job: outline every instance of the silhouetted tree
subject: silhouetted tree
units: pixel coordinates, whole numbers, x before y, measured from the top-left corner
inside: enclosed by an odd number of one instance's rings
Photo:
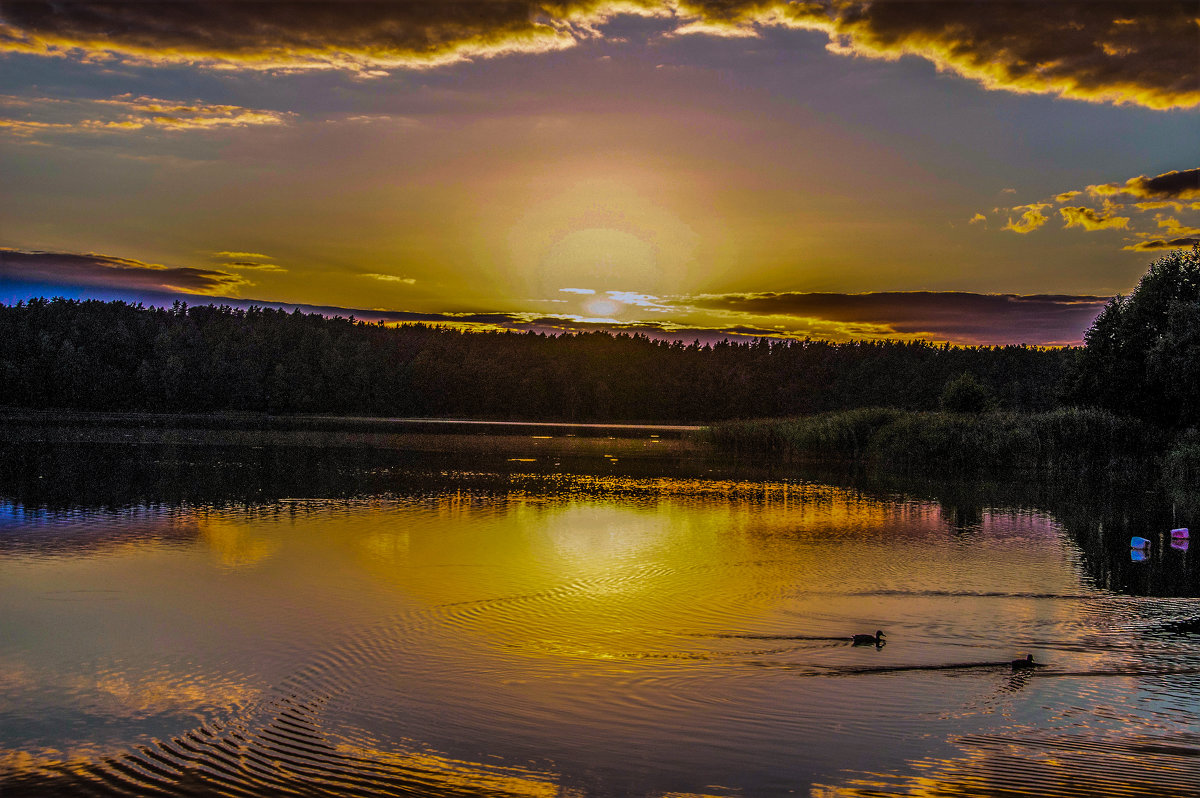
[[[991,398],[987,389],[970,372],[963,372],[945,384],[940,397],[940,404],[942,409],[953,412],[979,413],[989,408],[991,404]]]
[[[1079,358],[1072,396],[1079,403],[1100,405],[1120,414],[1137,416],[1167,427],[1188,426],[1200,423],[1200,397],[1196,396],[1200,379],[1200,246],[1186,251],[1175,251],[1153,262],[1132,294],[1111,300],[1085,335],[1085,346]]]

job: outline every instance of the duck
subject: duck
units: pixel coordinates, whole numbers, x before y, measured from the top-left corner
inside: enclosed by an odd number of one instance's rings
[[[1013,659],[1010,664],[1013,670],[1029,669],[1038,666],[1039,663],[1034,662],[1032,654],[1028,654],[1025,659]]]
[[[866,634],[856,634],[852,636],[852,645],[870,645],[883,646],[885,633],[881,630],[877,630],[874,635]]]

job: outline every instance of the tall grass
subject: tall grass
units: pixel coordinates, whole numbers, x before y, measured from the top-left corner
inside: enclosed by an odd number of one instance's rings
[[[1200,428],[1189,428],[1179,435],[1167,453],[1164,464],[1164,471],[1171,482],[1180,485],[1189,485],[1194,486],[1200,484]]]
[[[1015,470],[1041,470],[1087,477],[1116,476],[1144,467],[1162,453],[1167,442],[1164,433],[1141,422],[1095,409],[1064,408],[1043,413],[989,412],[984,413],[912,412],[881,408],[867,408],[798,418],[731,422],[714,425],[707,434],[717,448],[746,455],[759,455],[793,461],[857,462],[928,472],[997,472]],[[1200,434],[1195,447],[1200,456]]]

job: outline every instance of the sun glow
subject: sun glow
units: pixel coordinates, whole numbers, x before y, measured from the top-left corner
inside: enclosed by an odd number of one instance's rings
[[[631,284],[657,283],[661,274],[655,249],[637,236],[621,230],[609,228],[587,228],[568,233],[557,240],[545,254],[538,268],[542,282],[547,285],[578,284],[602,290],[616,289]]]

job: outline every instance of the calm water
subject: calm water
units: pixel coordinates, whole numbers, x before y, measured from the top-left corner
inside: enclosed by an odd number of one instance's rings
[[[86,481],[69,462],[29,461],[0,481],[0,794],[328,794],[608,796],[943,795],[1200,795],[1200,606],[1195,551],[1172,550],[1158,535],[1188,521],[1161,507],[1039,507],[1037,501],[941,498],[904,491],[856,490],[790,477],[747,478],[721,469],[664,462],[621,470],[607,462],[571,473],[536,463],[343,460],[315,467],[311,453],[110,452],[89,455]],[[1127,546],[1130,532],[1157,539],[1147,562],[1133,562]],[[885,629],[886,646],[851,646],[848,635]],[[1046,666],[1014,674],[1007,662],[1028,652]]]

